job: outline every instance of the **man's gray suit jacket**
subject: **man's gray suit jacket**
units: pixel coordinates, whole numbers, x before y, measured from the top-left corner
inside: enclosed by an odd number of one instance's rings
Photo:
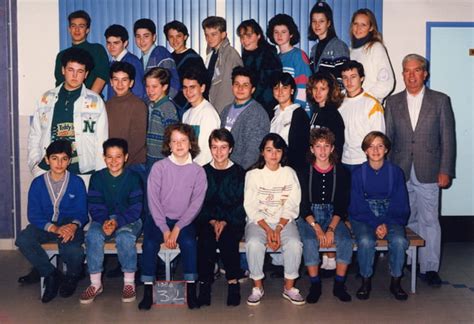
[[[418,120],[414,131],[413,130],[408,109],[406,90],[391,96],[387,100],[385,111],[386,127],[386,134],[392,142],[392,147],[389,157],[391,161],[401,167],[407,180],[410,178],[410,172],[413,163],[417,179],[422,183],[438,183],[438,173],[448,174],[453,179],[455,175],[455,168],[456,146],[454,116],[449,97],[443,93],[431,90],[425,86],[425,91]]]

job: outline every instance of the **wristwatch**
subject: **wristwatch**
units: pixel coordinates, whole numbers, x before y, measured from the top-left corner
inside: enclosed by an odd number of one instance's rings
[[[310,223],[310,226],[314,228],[316,226],[317,222],[313,221],[314,222]]]

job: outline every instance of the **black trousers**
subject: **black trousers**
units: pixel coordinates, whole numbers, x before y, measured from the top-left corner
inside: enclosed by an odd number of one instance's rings
[[[203,224],[198,226],[198,271],[199,281],[204,282],[212,282],[214,277],[214,267],[217,260],[217,254],[216,249],[218,248],[220,252],[220,256],[226,271],[226,279],[229,280],[238,279],[242,276],[242,272],[240,265],[239,244],[244,232],[244,226],[238,228],[229,224],[225,226],[217,242],[213,226],[209,224]]]

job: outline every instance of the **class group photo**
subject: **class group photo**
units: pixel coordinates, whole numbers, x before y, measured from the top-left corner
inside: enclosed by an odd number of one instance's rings
[[[0,149],[1,183],[5,185],[0,202],[0,323],[377,323],[474,323],[474,131],[474,3],[468,0],[97,0],[0,0],[0,42],[5,50],[0,57],[0,119],[4,146]]]

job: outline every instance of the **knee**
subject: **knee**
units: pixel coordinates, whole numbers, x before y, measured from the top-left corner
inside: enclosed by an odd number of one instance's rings
[[[287,251],[293,255],[301,255],[302,251],[302,244],[300,240],[296,239],[291,239],[282,247],[285,252]]]
[[[189,251],[194,250],[196,250],[197,244],[197,242],[195,238],[193,237],[185,237],[181,239],[179,243],[179,247],[181,251],[185,250]]]
[[[124,231],[119,233],[116,236],[116,244],[118,248],[121,248],[127,250],[134,249],[135,247],[135,243],[136,239],[134,235],[133,234],[129,232]]]
[[[105,237],[101,230],[98,230],[92,227],[86,232],[85,239],[87,245],[89,245],[100,242],[105,240]]]
[[[27,245],[30,240],[27,233],[26,234],[26,229],[21,231],[16,239],[15,244],[15,245],[21,249],[23,247]]]
[[[390,248],[405,250],[408,248],[408,240],[403,236],[394,236],[389,243]]]
[[[20,232],[15,242],[15,245],[21,249],[23,247],[31,245],[31,243],[33,240],[34,239],[33,230],[31,227],[31,225],[28,225],[25,229]]]
[[[248,238],[250,239],[246,239],[246,247],[247,253],[248,253],[260,250],[264,250],[266,249],[265,244],[264,244],[256,238]]]
[[[375,238],[371,237],[368,235],[362,235],[357,238],[358,249],[368,249],[375,248],[375,242],[376,244]]]

